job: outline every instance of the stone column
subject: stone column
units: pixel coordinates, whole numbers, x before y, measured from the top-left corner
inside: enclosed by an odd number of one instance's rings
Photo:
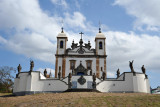
[[[68,89],[71,89],[72,85],[71,81],[72,75],[73,74],[69,73],[68,78]]]
[[[66,58],[63,58],[62,65],[62,78],[65,78],[65,72],[66,62]]]
[[[96,89],[96,77],[95,72],[92,77],[93,78],[93,82],[92,85],[93,89]]]
[[[55,70],[55,78],[57,78],[57,73],[58,75],[57,71],[58,73],[58,57],[56,57]]]
[[[99,70],[99,58],[97,58],[96,61],[96,77],[99,78],[100,71]]]
[[[105,78],[107,77],[106,65],[106,58],[104,58],[104,72],[106,73]]]

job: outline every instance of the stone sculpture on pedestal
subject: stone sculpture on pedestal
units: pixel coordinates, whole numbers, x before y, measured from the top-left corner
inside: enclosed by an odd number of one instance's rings
[[[92,85],[93,89],[96,89],[96,76],[94,72],[93,77],[93,81]]]

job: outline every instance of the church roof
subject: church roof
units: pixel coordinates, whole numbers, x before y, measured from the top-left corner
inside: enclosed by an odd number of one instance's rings
[[[61,33],[59,33],[57,37],[67,37],[63,30],[63,26],[61,29],[62,29]]]
[[[98,33],[97,33],[95,38],[104,38],[105,39],[106,38],[104,34],[100,32]]]
[[[106,38],[104,34],[101,32],[101,28],[99,26],[99,31],[96,35],[95,39],[100,38],[105,39]]]
[[[57,37],[67,37],[66,34],[61,32],[62,33],[59,33]]]

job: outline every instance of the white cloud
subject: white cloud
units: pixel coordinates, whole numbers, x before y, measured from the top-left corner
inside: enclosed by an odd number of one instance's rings
[[[86,28],[85,24],[86,18],[79,12],[74,12],[73,15],[69,14],[70,13],[65,13],[65,20],[64,18],[65,24],[67,24],[69,26],[76,27],[80,27],[84,29]]]
[[[160,20],[159,22],[160,16],[160,11],[159,13],[160,8],[159,3],[160,5],[160,0],[115,0],[114,5],[119,5],[125,8],[127,13],[131,15],[136,17],[136,21],[134,23],[134,27],[140,30],[144,30],[145,28],[145,30],[158,31],[160,30]]]
[[[60,31],[61,24],[59,23],[62,19],[62,17],[60,17],[55,14],[52,16],[49,15],[42,10],[39,5],[38,0],[20,0],[22,1],[17,0],[9,1],[4,0],[0,1],[0,29],[4,30],[9,33],[7,34],[11,34],[13,35],[8,35],[7,39],[3,38],[3,34],[0,40],[1,40],[1,44],[3,43],[4,48],[6,48],[16,53],[25,55],[25,56],[38,59],[44,61],[50,62],[54,64],[55,63],[54,58],[55,51],[56,45],[56,37]],[[86,20],[85,16],[79,12],[74,12],[73,14],[65,13],[64,22],[68,29],[72,29],[76,27],[79,28],[85,29],[86,27],[91,29],[92,31],[94,27],[89,23]],[[78,33],[77,34],[73,32],[71,31],[65,31],[68,35],[69,36],[73,34],[74,38],[77,35],[80,37]],[[13,16],[11,17],[8,16]]]
[[[0,29],[4,30],[10,34],[12,35],[4,35],[7,39],[0,37],[2,38],[0,38],[3,43],[4,48],[11,50],[16,53],[25,55],[25,56],[38,59],[40,60],[49,62],[54,63],[54,57],[55,49],[54,51],[55,45],[56,37],[60,29],[60,27],[58,23],[61,18],[57,17],[51,17],[47,14],[42,11],[37,0],[20,0],[22,1],[17,0],[9,1],[4,0],[0,2]]]
[[[145,34],[143,34],[139,35],[132,32],[128,33],[120,32],[116,32],[110,31],[105,33],[107,36],[106,40],[107,54],[108,54],[107,61],[108,71],[117,73],[116,72],[118,68],[120,69],[121,73],[123,72],[130,71],[129,65],[129,61],[134,60],[134,67],[135,71],[140,72],[141,72],[141,66],[144,64],[148,72],[149,71],[159,71],[160,67],[159,65],[160,63],[160,52],[159,48],[160,44],[160,37],[156,36],[152,36]]]
[[[31,34],[18,34],[10,38],[10,41],[9,39],[6,45],[5,45],[7,49],[11,50],[16,53],[21,54],[22,54],[28,57],[32,57],[40,60],[49,62],[53,63],[55,62],[54,59],[54,53],[52,53],[56,51],[53,49],[56,48],[54,44],[49,41],[48,38],[47,38],[42,35],[36,34],[37,33],[33,33]]]
[[[52,0],[50,1],[54,4],[64,6],[61,8],[66,8],[64,9],[68,8],[68,3],[67,5],[66,0]]]
[[[111,72],[107,72],[107,78],[115,78],[115,73]]]
[[[106,36],[106,48],[107,48],[106,52],[108,56],[107,57],[107,73],[108,77],[115,77],[116,72],[118,68],[120,69],[121,73],[130,71],[129,65],[129,61],[135,60],[133,66],[136,72],[142,72],[141,70],[141,66],[144,65],[145,65],[147,71],[146,72],[156,71],[159,72],[160,66],[159,67],[160,61],[160,52],[159,48],[160,44],[160,37],[155,35],[141,34],[137,34],[133,32],[126,33],[124,32],[109,31],[104,33]],[[73,32],[69,32],[69,34],[67,34],[69,40],[68,43],[68,47],[70,47],[73,39],[74,39],[75,43],[79,43],[80,35]],[[84,38],[83,36],[85,44],[89,39],[91,43],[93,49],[95,45],[94,39],[96,35],[96,32],[93,37],[93,35],[91,36],[85,35]]]
[[[1,35],[0,38],[0,44],[4,44],[8,41],[5,39],[4,39]]]
[[[35,32],[45,36],[46,37],[52,40],[56,37],[56,35],[58,32],[60,28],[58,21],[62,19],[58,17],[51,17],[44,12],[43,11],[40,7],[38,1],[39,0],[24,0],[18,1],[20,0],[14,0],[10,1],[2,0],[0,4],[0,28],[4,30],[9,29],[7,30],[15,29],[17,33],[18,32],[26,31]]]
[[[34,0],[21,0],[8,1],[4,0],[0,2],[0,29],[10,31],[9,33],[13,34],[6,38],[0,35],[0,44],[6,48],[16,53],[25,55],[25,56],[38,59],[44,61],[50,62],[54,64],[55,60],[55,56],[54,56],[56,49],[56,37],[60,30],[60,25],[59,23],[63,18],[56,15],[50,16],[41,9],[38,3],[38,1]],[[160,38],[157,36],[146,35],[146,34],[139,35],[132,32],[128,33],[122,32],[109,31],[104,33],[106,36],[106,44],[108,57],[107,58],[107,71],[111,73],[107,74],[113,77],[119,67],[121,72],[121,73],[129,70],[128,61],[134,59],[134,67],[136,71],[140,71],[140,67],[144,64],[147,70],[154,71],[158,71],[160,68],[159,66],[160,62],[160,51],[158,50],[160,45]],[[94,47],[94,38],[99,30],[94,26],[93,26],[91,22],[87,21],[86,17],[82,13],[78,12],[74,12],[73,14],[65,13],[64,21],[64,25],[66,25],[69,30],[65,31],[68,37],[68,47],[70,47],[73,39],[77,42],[79,42],[80,37],[79,33],[81,29],[84,31],[84,42],[90,41],[93,49]],[[157,29],[157,27],[152,27],[148,26],[148,29]],[[78,29],[78,32],[74,32],[73,29]],[[11,15],[13,17],[7,17]],[[13,33],[12,30],[16,30]],[[91,32],[87,34],[85,32]],[[121,4],[117,2],[117,4]]]
[[[75,2],[75,4],[76,8],[80,9],[81,6],[80,5],[78,1],[79,0],[74,0]]]

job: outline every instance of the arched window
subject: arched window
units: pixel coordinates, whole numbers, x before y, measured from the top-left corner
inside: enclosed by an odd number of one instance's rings
[[[88,70],[91,70],[92,68],[92,60],[86,60],[86,66]]]
[[[63,41],[60,41],[60,48],[63,48]]]
[[[99,43],[99,49],[103,49],[101,40]]]
[[[75,69],[75,62],[77,61],[73,60],[70,60],[70,70]]]

